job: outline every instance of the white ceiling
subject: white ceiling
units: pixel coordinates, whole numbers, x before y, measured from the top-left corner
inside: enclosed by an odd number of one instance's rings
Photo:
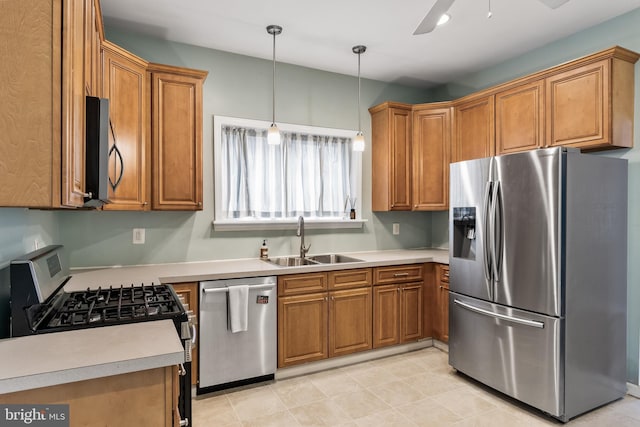
[[[413,32],[436,0],[138,0],[102,0],[101,5],[106,24],[165,39],[271,60],[273,38],[266,31],[266,25],[277,24],[284,28],[276,40],[277,61],[350,75],[357,75],[357,56],[350,51],[353,45],[364,44],[368,48],[361,58],[361,77],[422,87],[445,83],[471,72],[477,71],[640,7],[640,0],[572,0],[554,11],[537,0],[491,0],[492,18],[486,19],[489,0],[457,0],[450,9],[451,21],[428,34],[413,36]]]

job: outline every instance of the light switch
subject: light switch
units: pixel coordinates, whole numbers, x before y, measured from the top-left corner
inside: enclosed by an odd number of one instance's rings
[[[133,244],[144,244],[145,242],[145,229],[143,228],[134,228],[133,231]]]
[[[398,223],[393,223],[393,235],[399,235],[400,233],[400,224]]]

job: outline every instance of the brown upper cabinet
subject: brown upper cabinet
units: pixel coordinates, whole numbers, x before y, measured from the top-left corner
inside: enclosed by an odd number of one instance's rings
[[[544,83],[542,79],[528,84],[524,84],[495,94],[495,151],[497,155],[538,148],[544,146]]]
[[[372,125],[372,187],[372,211],[382,211],[411,210],[411,118],[412,105],[388,102],[369,109]]]
[[[412,169],[412,200],[413,210],[446,210],[448,205],[449,182],[448,184],[449,173],[451,126],[452,111],[448,104],[416,105],[413,110]]]
[[[148,72],[151,89],[151,126],[153,177],[153,210],[202,210],[202,87],[208,72],[178,67],[174,67],[158,64],[149,64]]]
[[[150,197],[150,142],[146,124],[149,120],[149,110],[146,77],[147,62],[106,40],[102,45],[102,54],[104,75],[103,80],[103,96],[109,99],[109,116],[110,120],[109,141],[111,152],[109,159],[109,198],[112,202],[103,206],[104,210],[148,210]]]
[[[0,23],[3,33],[0,54],[5,60],[0,62],[0,97],[3,101],[0,105],[0,133],[3,139],[0,148],[0,206],[38,207],[47,208],[82,206],[83,202],[84,184],[84,89],[84,24],[85,2],[66,0],[27,0],[3,3]]]
[[[456,104],[454,107],[454,115],[455,129],[453,141],[452,162],[462,161],[476,158],[480,158],[490,156],[494,154],[494,95],[475,97]]]
[[[634,65],[640,56],[636,53],[620,47],[614,47],[576,60],[480,91],[451,102],[413,105],[388,102],[370,108],[372,123],[372,202],[373,211],[406,210],[443,210],[448,208],[448,163],[544,147],[567,146],[590,150],[633,147],[633,127]],[[448,120],[446,109],[453,105],[453,117]],[[411,159],[413,168],[409,171],[407,156]],[[412,113],[412,123],[407,120],[409,109]]]
[[[447,208],[448,190],[448,172],[451,119],[451,110],[448,103],[426,104],[419,106],[388,102],[371,108],[372,132],[372,175],[372,211],[421,210],[442,210]]]
[[[617,48],[607,58],[551,76],[545,80],[547,96],[546,110],[547,130],[547,146],[567,146],[590,149],[626,147],[632,147],[633,143],[634,64],[638,58],[638,54]]]

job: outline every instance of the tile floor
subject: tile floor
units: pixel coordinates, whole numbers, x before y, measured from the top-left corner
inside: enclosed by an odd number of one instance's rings
[[[357,427],[396,426],[400,427],[417,426],[482,426],[501,427],[562,425],[563,424],[502,396],[467,378],[455,373],[447,364],[447,354],[433,347],[417,351],[295,378],[280,380],[244,389],[200,396],[193,401],[194,426],[198,427],[223,426],[234,427],[245,426],[274,427],[303,426],[332,426]],[[640,426],[640,400],[628,396],[623,399],[570,421],[567,426],[614,426],[619,427]]]

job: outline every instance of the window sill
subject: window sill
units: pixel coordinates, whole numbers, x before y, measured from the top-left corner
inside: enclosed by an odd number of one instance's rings
[[[253,220],[249,221],[237,220],[233,220],[211,221],[215,231],[239,231],[262,230],[279,230],[296,229],[298,225],[297,219],[269,219],[265,220]],[[305,229],[353,229],[362,228],[367,221],[366,219],[358,219],[354,220],[346,219],[318,219],[304,218]]]

